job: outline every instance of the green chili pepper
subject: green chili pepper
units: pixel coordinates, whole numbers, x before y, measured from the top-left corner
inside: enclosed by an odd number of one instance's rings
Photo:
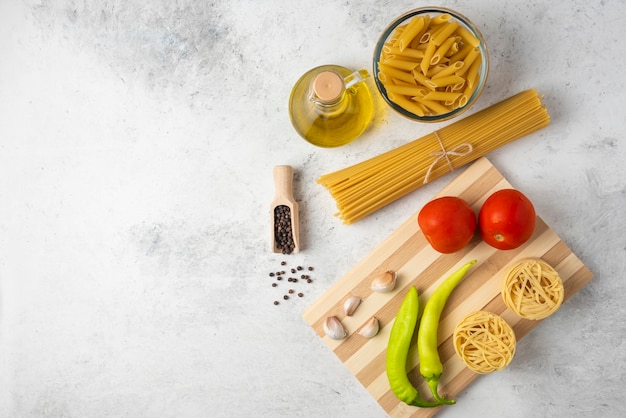
[[[420,407],[434,407],[441,404],[438,402],[431,402],[422,400],[417,390],[408,379],[406,368],[408,353],[417,322],[419,305],[418,296],[416,288],[412,286],[408,291],[399,310],[391,330],[386,355],[386,370],[389,383],[392,391],[399,399],[407,404]]]
[[[472,260],[464,265],[445,280],[441,284],[434,292],[426,304],[420,322],[418,336],[418,349],[420,365],[420,372],[426,381],[436,401],[443,404],[454,404],[456,400],[443,398],[438,393],[438,383],[443,371],[443,366],[439,357],[437,336],[439,323],[441,314],[450,295],[466,274],[470,267],[475,264],[478,260]]]

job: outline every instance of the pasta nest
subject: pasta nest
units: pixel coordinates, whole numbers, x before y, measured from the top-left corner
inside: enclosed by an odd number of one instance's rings
[[[503,369],[510,364],[514,356],[516,348],[516,336],[510,325],[499,315],[485,311],[477,311],[467,316],[456,326],[453,336],[454,347],[457,354],[466,366],[471,370],[480,374],[486,374]]]
[[[508,308],[523,319],[538,320],[548,317],[560,307],[564,298],[564,289],[562,281],[559,275],[552,266],[540,259],[525,259],[520,261],[511,268],[505,276],[502,286],[502,295],[504,302]]]

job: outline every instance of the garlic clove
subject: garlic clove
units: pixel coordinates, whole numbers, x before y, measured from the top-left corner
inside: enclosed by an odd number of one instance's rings
[[[357,332],[360,335],[366,338],[372,338],[378,334],[380,327],[378,319],[375,317],[373,317],[365,323]]]
[[[362,300],[361,298],[354,296],[349,298],[344,302],[344,306],[343,306],[345,314],[348,316],[352,316],[360,304]]]
[[[395,287],[397,279],[397,273],[392,271],[387,271],[382,275],[372,280],[371,285],[371,289],[376,292],[383,293],[391,292]]]
[[[347,336],[347,332],[340,321],[336,316],[330,316],[332,317],[327,317],[323,324],[324,331],[327,336],[332,339],[339,340],[344,338]]]

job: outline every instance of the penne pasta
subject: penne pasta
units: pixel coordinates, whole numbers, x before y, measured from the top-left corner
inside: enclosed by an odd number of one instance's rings
[[[440,45],[454,33],[458,29],[459,25],[456,21],[450,21],[450,22],[442,26],[442,29],[438,31],[436,35],[433,40],[434,44],[438,46]]]
[[[417,33],[415,37],[411,42],[411,47],[416,48],[417,45],[419,45],[421,39],[424,34],[428,29],[430,27],[431,21],[430,15],[425,15],[420,17],[424,20],[424,25],[422,29]]]
[[[465,58],[474,47],[468,44],[463,44],[463,45],[455,54],[450,57],[450,62],[463,61]]]
[[[443,77],[430,79],[430,82],[437,87],[444,87],[448,85],[456,85],[460,83],[464,83],[465,79],[460,76],[454,74],[452,75],[445,76]]]
[[[470,84],[469,79],[464,89],[462,95],[459,99],[459,104],[460,106],[464,106],[473,94],[477,87],[477,82],[473,80]]]
[[[416,17],[409,22],[405,29],[399,37],[397,43],[397,47],[401,50],[407,48],[413,39],[422,29],[424,25],[424,19],[420,17]]]
[[[467,72],[466,78],[468,86],[472,87],[473,86],[477,83],[479,75],[478,73],[481,65],[482,60],[480,56],[476,58]]]
[[[480,44],[480,42],[470,31],[463,27],[459,27],[457,31],[457,32],[463,39],[465,43],[470,45],[473,47],[478,47]]]
[[[378,62],[379,71],[383,73],[387,76],[395,78],[409,83],[416,84],[415,80],[411,73],[400,70]]]
[[[479,58],[480,52],[478,48],[473,48],[468,54],[463,61],[464,62],[464,66],[457,71],[456,74],[460,76],[462,76],[469,69],[471,65],[478,56]]]
[[[486,63],[482,56],[478,38],[450,14],[444,13],[432,16],[428,14],[417,16],[395,29],[383,46],[378,61],[378,82],[384,86],[388,95],[394,95],[394,100],[388,99],[393,103],[418,116],[433,116],[448,113],[454,109],[465,106],[480,84],[481,70]]]
[[[464,61],[458,61],[453,64],[447,66],[432,76],[432,79],[436,79],[441,78],[452,75],[458,71],[465,65]]]
[[[432,40],[428,42],[426,50],[424,52],[424,56],[420,64],[420,68],[421,68],[423,74],[425,75],[430,67],[430,63],[436,49],[436,46]]]
[[[438,86],[432,82],[428,77],[424,76],[421,72],[416,69],[417,70],[413,70],[412,75],[413,76],[415,81],[420,84],[424,86],[425,86],[431,90],[435,90]]]
[[[425,100],[441,101],[445,103],[452,103],[460,97],[462,93],[458,92],[451,92],[433,91],[429,91],[424,97]]]
[[[446,55],[448,51],[454,43],[456,39],[455,37],[449,37],[437,48],[431,59],[430,64],[431,66],[439,63]]]
[[[431,67],[426,75],[427,77],[431,78],[442,71],[443,71],[449,67],[445,63],[441,63]]]
[[[431,92],[423,87],[410,85],[389,85],[385,86],[387,93],[400,94],[398,95],[424,97]],[[460,95],[460,93],[457,94]]]
[[[412,113],[423,117],[426,113],[423,107],[419,104],[414,102],[402,95],[390,94],[389,99],[393,102]]]
[[[438,15],[431,20],[432,24],[435,25],[439,25],[445,23],[447,23],[452,17],[451,15],[447,13],[443,13],[443,14]]]
[[[451,108],[441,104],[437,101],[433,100],[427,100],[418,96],[416,96],[411,98],[418,103],[429,109],[433,112],[437,114],[444,114],[452,110]]]
[[[391,67],[406,71],[411,71],[420,64],[414,61],[408,61],[397,58],[395,55],[391,55],[384,60],[383,63]]]
[[[397,57],[401,57],[404,59],[416,59],[420,60],[423,58],[424,54],[423,50],[419,50],[414,48],[405,48],[403,51],[396,47],[389,47],[388,49],[384,49],[383,52],[388,55],[394,55]]]

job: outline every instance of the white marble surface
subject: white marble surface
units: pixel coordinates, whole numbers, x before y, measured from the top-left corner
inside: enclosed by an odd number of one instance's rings
[[[314,180],[321,174],[339,169],[431,132],[436,126],[414,124],[379,106],[373,126],[359,140],[339,149],[319,149],[299,139],[290,124],[286,106],[291,86],[308,68],[327,63],[370,69],[372,52],[379,32],[393,17],[420,4],[408,1],[148,1],[0,0],[0,417],[384,417],[383,410],[304,322],[300,313],[453,178],[451,173],[351,227],[339,224],[332,199]],[[476,380],[441,417],[624,417],[626,413],[623,383],[626,379],[626,265],[626,204],[624,91],[626,3],[620,0],[500,2],[441,1],[471,17],[482,28],[491,52],[492,72],[477,110],[529,87],[543,91],[553,122],[548,128],[490,154],[491,161],[534,201],[539,213],[596,275],[593,281],[520,342],[514,363],[505,371]],[[288,257],[289,263],[316,266],[303,298],[273,306],[282,293],[271,287],[268,272],[278,269],[282,258],[269,252],[268,208],[274,192],[271,171],[276,164],[291,164],[296,170],[295,193],[301,204],[302,253]]]

